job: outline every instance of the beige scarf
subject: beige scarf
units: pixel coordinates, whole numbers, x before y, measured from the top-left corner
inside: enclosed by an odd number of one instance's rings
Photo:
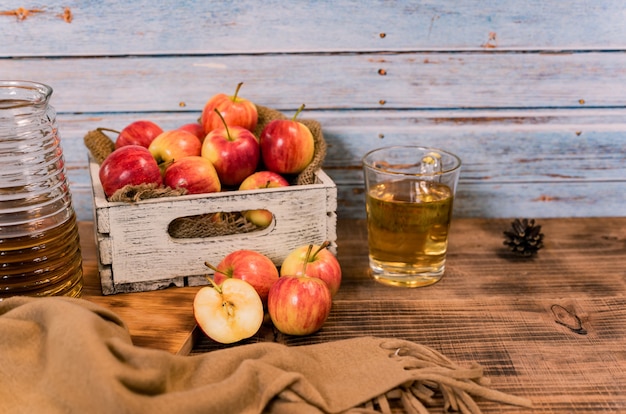
[[[405,340],[365,337],[298,347],[289,347],[275,343],[262,343],[238,346],[195,356],[177,356],[167,352],[134,346],[124,322],[111,311],[83,299],[14,297],[0,302],[0,412],[19,413],[150,413],[304,413],[359,413],[390,412],[394,400],[408,413],[428,413],[426,406],[471,413],[480,411],[477,404],[483,399],[529,407],[529,400],[489,389],[479,366],[460,367],[432,349]]]

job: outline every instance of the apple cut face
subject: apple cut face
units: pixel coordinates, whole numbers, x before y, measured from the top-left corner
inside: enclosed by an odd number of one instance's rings
[[[257,333],[262,324],[264,315],[263,305],[257,291],[248,283],[239,279],[227,279],[220,285],[201,288],[196,294],[193,305],[195,318],[198,324],[208,337],[218,342],[226,344],[237,342],[250,337]]]

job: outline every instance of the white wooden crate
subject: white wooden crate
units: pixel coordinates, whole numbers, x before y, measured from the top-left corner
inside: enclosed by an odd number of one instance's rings
[[[319,244],[327,240],[331,242],[331,250],[336,253],[336,224],[337,192],[336,185],[323,170],[316,171],[316,183],[308,185],[297,185],[259,190],[233,191],[209,194],[159,198],[130,203],[107,201],[98,174],[99,165],[90,158],[90,171],[94,200],[94,222],[102,292],[106,295],[121,293],[154,290],[174,286],[195,286],[207,284],[206,276],[213,272],[203,264],[207,261],[216,265],[230,252],[240,249],[254,250],[269,256],[278,267],[290,251],[299,246],[311,243]],[[168,225],[177,218],[217,212],[236,212],[250,209],[267,209],[273,213],[274,219],[270,226],[259,231],[218,237],[185,239],[173,238],[168,232]]]

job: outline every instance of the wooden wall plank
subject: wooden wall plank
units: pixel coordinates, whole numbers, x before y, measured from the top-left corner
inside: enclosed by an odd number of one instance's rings
[[[367,150],[382,146],[409,142],[447,148],[460,154],[464,161],[455,215],[469,217],[502,217],[529,215],[538,217],[625,216],[626,172],[626,110],[592,110],[582,109],[563,111],[553,110],[531,111],[372,111],[362,115],[360,111],[316,111],[308,115],[322,123],[329,150],[323,167],[338,186],[339,217],[363,217],[363,190],[360,160]],[[82,140],[86,131],[104,126],[119,129],[136,118],[137,114],[103,114],[73,115],[65,114],[58,118],[75,202],[81,218],[91,218],[91,194],[86,151]],[[197,118],[197,113],[156,113],[143,115],[169,129]]]
[[[499,218],[525,217],[529,218],[604,217],[626,216],[626,195],[623,182],[592,182],[500,183],[496,184],[468,182],[462,182],[458,186],[454,210],[454,217]],[[341,218],[365,218],[363,185],[359,184],[349,185],[338,185],[339,210]]]
[[[60,112],[132,112],[200,110],[211,95],[218,92],[233,93],[238,82],[245,82],[240,95],[264,105],[279,109],[295,109],[305,102],[310,109],[365,109],[514,108],[597,107],[626,106],[626,53],[510,54],[456,53],[418,53],[392,54],[378,53],[351,55],[283,55],[192,57],[163,57],[71,59],[21,59],[0,61],[2,78],[31,79],[50,84],[55,89],[54,104]]]
[[[615,110],[612,117],[596,115],[608,124],[598,126],[591,123],[598,111],[579,110],[561,117],[561,123],[543,124],[532,124],[539,119],[550,119],[547,111],[529,112],[526,118],[508,118],[503,116],[499,121],[488,116],[494,112],[455,111],[454,117],[438,116],[426,111],[379,111],[360,118],[352,112],[323,111],[306,114],[306,118],[314,118],[322,124],[325,138],[329,147],[324,165],[326,169],[346,182],[361,181],[360,160],[368,151],[384,145],[412,144],[445,148],[458,154],[463,160],[463,181],[500,183],[515,182],[584,181],[622,181],[626,176],[626,121],[621,122],[620,118],[626,116],[626,111]],[[59,120],[67,163],[71,169],[86,168],[86,151],[82,138],[87,131],[100,127],[119,129],[138,118],[136,113],[122,117],[110,115],[100,117],[60,115]],[[197,118],[198,113],[178,117],[174,115],[142,114],[146,118],[156,122],[166,129],[171,129]],[[552,111],[553,116],[557,117],[558,111]],[[601,114],[612,113],[604,109]],[[349,125],[351,120],[359,125]]]
[[[490,0],[478,2],[468,0],[443,2],[435,0],[407,1],[370,1],[365,8],[360,1],[295,1],[288,7],[280,0],[257,1],[247,0],[235,2],[190,0],[176,3],[141,0],[131,2],[107,1],[50,0],[43,4],[35,1],[4,0],[0,10],[8,11],[20,8],[42,10],[21,21],[13,16],[0,16],[0,42],[3,46],[0,56],[73,56],[175,54],[246,54],[292,52],[302,53],[347,51],[468,50],[494,49],[503,50],[608,50],[623,49],[626,44],[626,4],[620,0],[551,2],[536,0]],[[72,11],[73,20],[67,24],[61,17],[66,7]]]
[[[614,182],[600,183],[588,182],[560,183],[556,182],[539,184],[535,183],[520,183],[497,184],[460,182],[454,212],[455,217],[497,218],[528,217],[540,218],[593,217],[626,217],[626,194],[623,183]],[[338,218],[365,218],[363,184],[348,184],[335,181],[338,188]],[[88,185],[70,182],[74,207],[80,220],[93,221],[93,201],[91,189]],[[329,176],[334,175],[330,171]]]
[[[358,1],[296,1],[289,8],[277,0],[232,2],[187,0],[172,7],[166,2],[90,2],[50,0],[44,6],[27,1],[4,0],[0,12],[22,8],[33,11],[22,20],[11,14],[0,14],[0,78],[38,80],[55,88],[52,104],[56,107],[75,203],[81,219],[91,219],[91,196],[83,134],[100,125],[118,129],[139,118],[156,120],[167,130],[196,119],[208,97],[217,92],[231,92],[239,81],[245,82],[242,95],[258,103],[290,113],[302,103],[307,105],[304,115],[321,121],[330,148],[324,167],[339,187],[339,216],[358,217],[362,214],[362,180],[359,161],[366,151],[379,146],[411,142],[442,147],[460,154],[464,163],[456,215],[507,217],[525,211],[541,216],[626,215],[621,194],[626,193],[626,24],[626,4],[619,0],[555,2],[502,0],[445,2],[431,0],[409,1],[373,1],[364,9]],[[74,18],[68,23],[61,18],[66,6]]]

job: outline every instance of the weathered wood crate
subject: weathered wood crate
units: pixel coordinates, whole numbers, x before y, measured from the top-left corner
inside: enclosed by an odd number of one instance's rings
[[[110,202],[106,199],[98,174],[99,165],[90,158],[90,174],[93,188],[95,233],[102,290],[104,295],[162,289],[172,286],[195,286],[207,284],[206,276],[213,272],[204,265],[207,261],[216,265],[230,252],[240,249],[254,250],[269,256],[278,267],[290,251],[299,246],[312,243],[319,244],[327,240],[331,242],[331,250],[336,253],[336,224],[337,192],[336,185],[322,169],[316,171],[316,182],[311,184],[259,190],[233,191],[209,194],[158,198],[130,203],[122,202]],[[187,238],[173,238],[168,231],[170,223],[179,218],[219,212],[238,212],[250,209],[266,209],[273,213],[274,219],[270,226],[259,231],[215,237]]]

